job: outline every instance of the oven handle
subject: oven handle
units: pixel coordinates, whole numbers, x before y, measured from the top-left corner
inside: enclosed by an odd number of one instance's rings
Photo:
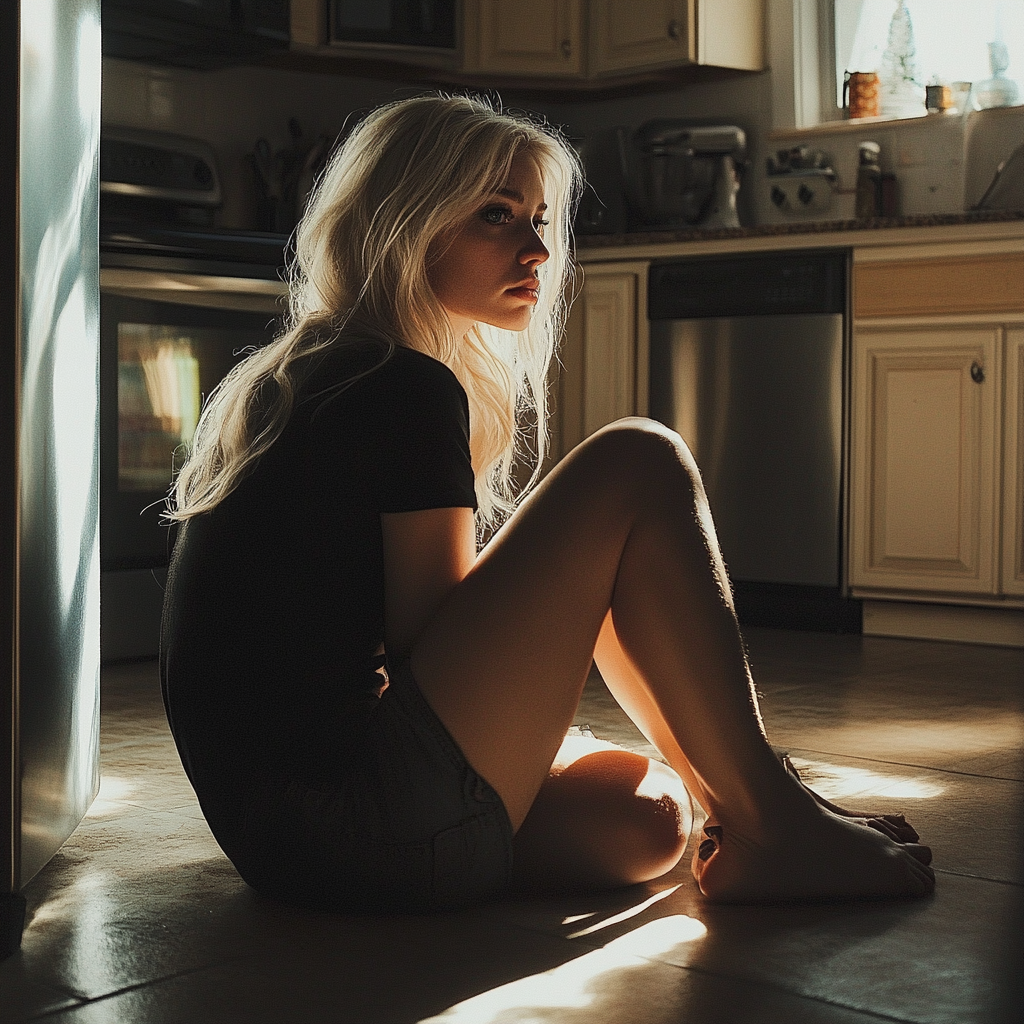
[[[288,289],[287,284],[279,280],[273,280],[116,268],[102,268],[100,272],[100,287],[103,292],[131,297],[183,304],[258,311],[273,310],[281,311]]]

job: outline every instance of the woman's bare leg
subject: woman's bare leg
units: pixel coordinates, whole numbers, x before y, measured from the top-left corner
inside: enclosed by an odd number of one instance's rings
[[[516,828],[523,822],[546,777],[575,710],[605,617],[610,608],[621,648],[655,700],[680,756],[663,751],[723,830],[719,847],[702,863],[698,881],[709,895],[729,899],[920,894],[931,889],[933,875],[904,848],[822,809],[781,765],[764,736],[707,504],[695,465],[678,435],[649,421],[633,420],[604,429],[562,461],[487,548],[470,574],[451,594],[413,647],[411,667],[424,693],[472,763],[500,793]]]
[[[514,883],[518,889],[537,895],[570,890],[620,887],[654,879],[674,867],[683,854],[692,825],[692,802],[678,775],[668,766],[605,741],[571,735],[564,740],[550,772],[514,840]]]

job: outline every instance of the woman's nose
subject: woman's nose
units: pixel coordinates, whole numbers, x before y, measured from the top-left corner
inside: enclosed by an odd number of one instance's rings
[[[536,229],[532,229],[528,241],[520,252],[519,259],[525,265],[536,266],[546,261],[549,257],[550,253]]]

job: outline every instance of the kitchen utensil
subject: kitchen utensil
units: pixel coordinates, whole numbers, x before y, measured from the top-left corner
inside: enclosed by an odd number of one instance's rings
[[[265,198],[272,199],[278,195],[278,183],[276,179],[272,152],[268,140],[260,137],[255,144],[251,159],[258,176]]]
[[[990,185],[975,208],[984,209],[1024,210],[1024,144],[1017,147],[1005,161],[1000,164]]]

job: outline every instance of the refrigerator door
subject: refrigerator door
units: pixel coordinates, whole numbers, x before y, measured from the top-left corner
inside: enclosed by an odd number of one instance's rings
[[[18,89],[2,101],[17,107],[3,112],[4,122],[17,128],[15,181],[3,181],[7,198],[17,197],[17,219],[4,221],[3,255],[16,269],[13,318],[4,317],[4,365],[13,372],[2,380],[2,405],[13,421],[0,435],[2,539],[12,573],[2,583],[11,590],[2,603],[4,642],[12,657],[3,664],[3,697],[12,728],[4,765],[4,887],[14,894],[41,869],[76,827],[98,790],[99,690],[98,400],[99,291],[98,286],[98,151],[100,120],[100,0],[20,0],[12,32],[3,35],[3,62],[14,67]]]

